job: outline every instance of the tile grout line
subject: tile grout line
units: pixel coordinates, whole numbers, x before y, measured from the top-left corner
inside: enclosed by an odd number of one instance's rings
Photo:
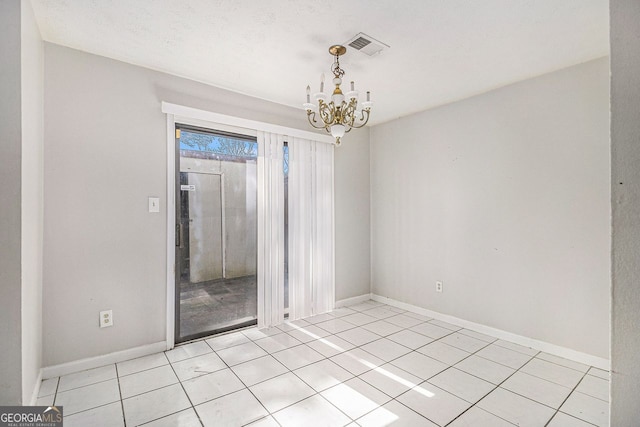
[[[288,407],[307,399],[308,399],[317,395],[324,400],[338,411],[343,414],[352,422],[356,421],[355,420],[335,405],[322,395],[323,392],[345,382],[346,381],[341,381],[340,383],[333,386],[329,387],[324,390],[318,391],[300,377],[293,371],[289,371],[306,385],[311,388],[314,392],[314,394],[300,401],[281,409],[275,412],[282,411]],[[323,359],[313,363],[313,364],[318,363],[324,360],[331,361],[329,362],[336,363],[329,360],[328,358],[324,357]],[[301,369],[312,364],[306,365],[297,369]],[[352,377],[356,379],[356,376]],[[350,373],[352,372],[346,371]]]
[[[61,377],[58,377],[56,384],[56,389],[54,393],[54,401],[52,403],[55,407],[55,401],[56,401]]]
[[[146,368],[127,374],[120,376],[117,372],[116,368],[116,377],[98,381],[93,382],[80,386],[61,391],[60,392],[58,384],[55,394],[60,393],[64,393],[86,387],[110,381],[117,378],[123,378],[141,373],[166,366],[166,364],[164,365],[155,366],[150,368]],[[149,355],[114,363],[80,371],[72,373],[66,375],[72,375],[83,372],[88,371],[95,369],[99,369],[107,367],[111,365],[116,365],[116,367],[118,363],[123,363],[158,354],[161,353],[154,353]],[[63,376],[57,378],[59,382]],[[164,388],[163,386],[158,388]],[[201,356],[199,355],[194,357]]]
[[[422,380],[420,383],[414,386],[394,397],[388,396],[392,398],[390,401],[385,403],[385,405],[391,401],[395,401],[396,402],[417,414],[427,420],[435,424],[438,424],[434,421],[410,408],[397,398],[409,392],[415,388],[428,381],[416,376],[418,378]],[[389,363],[402,371],[412,375],[411,373],[392,363],[395,360],[397,360],[412,353],[416,353],[440,363],[446,363],[428,356],[419,352],[417,348],[416,349],[412,349],[399,343],[395,343],[409,349],[410,351],[389,361],[384,364]],[[366,380],[359,378],[363,375],[376,369],[377,368],[372,368],[355,377],[363,381],[382,393],[387,394],[381,390],[373,384],[369,384]],[[433,338],[416,331],[414,331],[410,328],[420,325],[424,323],[428,323],[434,319],[430,319],[419,323],[413,326],[403,329],[403,331],[407,330],[411,330],[416,333],[424,336],[428,338]],[[442,336],[423,346],[417,347],[420,348],[425,347],[430,344],[455,333],[457,331],[451,331],[451,333]],[[357,419],[360,419],[374,411],[383,406],[384,405],[379,405],[378,408],[373,409]],[[445,371],[454,365],[449,365],[448,367],[438,372],[430,377],[431,378]],[[366,343],[356,348],[359,348],[370,343]],[[360,349],[363,351],[370,354],[366,349]],[[443,328],[443,329],[451,330],[447,328]],[[372,356],[377,357],[373,353]],[[471,356],[470,353],[467,357]],[[388,340],[394,342],[396,341],[390,340]]]
[[[96,409],[105,407],[114,404],[121,402],[121,400],[116,400],[118,401],[114,401],[102,404],[73,413],[73,414],[64,415],[64,417],[73,416],[74,416],[88,412]]]
[[[529,360],[514,372],[506,378],[499,384],[493,389],[476,402],[472,407],[476,405],[489,394],[499,388],[510,378],[517,373],[520,372],[550,383],[556,385],[568,388],[568,387],[556,383],[540,377],[520,370],[535,359],[545,361],[553,364],[557,366],[573,370],[573,371],[580,372],[572,368],[549,361],[538,357],[543,351],[538,351],[535,355],[531,356]],[[555,411],[551,418],[547,422],[545,426],[552,421],[558,412],[560,412],[560,408],[564,403],[574,392],[578,386],[587,375],[589,368],[587,371],[582,373],[584,375],[582,377],[565,398],[560,404],[557,409],[544,403],[538,401],[529,397],[508,389],[504,388],[502,389],[528,400],[544,406],[551,409]],[[503,419],[495,414],[483,408],[479,408],[497,417]],[[455,418],[457,418],[472,408],[470,407],[465,411]],[[500,362],[491,361],[498,364]],[[582,420],[581,418],[573,417]],[[505,348],[509,351],[511,349]],[[484,359],[490,361],[490,359]],[[451,421],[452,423],[455,419]]]
[[[134,375],[138,373],[145,372],[153,369],[160,368],[167,366],[170,366],[175,375],[178,382],[162,386],[134,395],[128,397],[127,399],[130,399],[136,397],[159,390],[171,387],[180,383],[180,381],[172,366],[170,362],[166,363],[168,364],[148,369],[144,369],[130,374],[124,375],[123,378]],[[186,409],[183,409],[167,414],[161,417],[152,419],[144,422],[139,425],[146,425],[150,423],[170,416],[176,414],[185,410]],[[122,403],[126,399],[121,399]],[[100,406],[105,406],[104,404]]]
[[[396,398],[404,394],[423,383],[427,381],[422,379],[419,377],[415,377],[422,380],[419,384],[416,384],[416,386],[412,387],[396,396],[395,397],[391,396],[376,386],[368,382],[364,379],[359,377],[373,371],[378,367],[371,369],[366,371],[359,375],[357,375],[350,379],[348,381],[354,378],[357,378],[364,382],[368,385],[384,394],[391,399],[382,405],[379,405],[375,408],[367,412],[354,420],[356,422],[364,417],[380,408],[389,403],[394,401],[410,410],[415,413],[419,416],[431,422],[433,422],[428,418],[403,404],[401,401]],[[416,350],[413,350],[385,363],[390,363],[394,360],[396,360],[407,355]],[[402,371],[414,376],[414,375],[399,367],[395,365],[392,365]],[[444,371],[440,371],[437,375]],[[423,355],[427,358],[429,356]],[[450,368],[451,366],[445,369],[445,370]],[[329,388],[336,387],[333,386]],[[400,345],[402,344],[396,343]],[[363,349],[363,351],[367,351]]]
[[[271,413],[257,397],[253,392],[239,376],[235,372],[229,364],[221,357],[218,354],[211,346],[208,342],[205,341],[207,345],[211,348],[214,353],[224,364],[229,371],[236,377],[245,388],[262,407],[266,411],[268,415],[264,417],[260,418],[261,419],[271,416]],[[248,423],[243,424],[246,425],[259,420],[253,420]],[[272,417],[279,426],[281,424],[273,417]],[[217,399],[223,396],[219,396],[218,398],[210,400],[209,402]],[[234,393],[234,392],[226,394],[228,395]],[[256,359],[251,359],[247,361],[255,360]],[[200,404],[206,403],[205,401]],[[285,366],[287,370],[288,368]],[[250,341],[253,342],[253,340]]]
[[[585,372],[581,378],[575,386],[570,387],[551,381],[528,372],[521,371],[521,369],[529,363],[528,361],[527,363],[517,370],[516,373],[519,372],[525,375],[527,375],[551,384],[565,388],[570,390],[570,391],[560,404],[558,408],[554,408],[554,407],[542,402],[540,402],[530,397],[526,396],[514,391],[505,388],[505,390],[522,397],[548,407],[557,412],[559,412],[559,409],[564,403],[574,392],[583,394],[592,398],[599,400],[603,402],[608,403],[607,401],[603,400],[580,391],[576,390],[580,383],[589,375]],[[579,418],[574,416],[574,417],[583,421],[585,421]],[[538,360],[544,360],[543,358]],[[532,361],[535,357],[531,359]]]
[[[100,408],[116,403],[120,402],[122,400],[121,398],[116,401],[109,402],[101,404],[80,410],[71,414],[67,414],[66,416],[73,416]],[[115,380],[118,381],[117,375],[115,378],[111,378],[107,380],[94,383],[72,389],[67,390],[56,393],[56,400],[57,398],[57,394],[77,390],[81,388],[87,387]],[[124,416],[124,410],[123,412],[123,418]],[[104,366],[109,366],[108,364]],[[118,386],[119,388],[119,383]]]
[[[520,354],[526,355],[531,357],[535,357],[539,352],[540,354],[540,350],[536,350],[530,347],[526,347],[522,346],[523,347],[534,351],[536,355],[533,355],[511,348],[505,346],[500,343],[501,341],[505,341],[498,338],[494,343],[495,345],[500,347],[504,349],[510,350],[516,352]],[[511,343],[519,346],[521,345],[513,343]]]
[[[584,379],[586,376],[589,369],[583,374],[582,378],[576,383],[576,384],[571,391],[565,398],[558,407],[555,411],[553,415],[550,419],[545,425],[545,427],[550,423],[560,410],[560,409],[564,404],[573,394]],[[582,421],[586,421],[582,419],[577,417],[573,417],[579,419]]]
[[[117,363],[113,364],[115,365],[117,384],[118,382],[118,390],[120,398],[120,405],[122,413],[122,417],[123,421],[125,427],[127,426],[126,418],[124,408],[123,398],[120,383],[120,378],[118,374],[118,370]]]
[[[341,413],[343,413],[352,423],[354,420],[339,408],[334,405],[323,396],[322,396],[321,392],[316,391],[313,387],[296,374],[295,370],[298,370],[322,361],[326,360],[335,363],[335,362],[329,360],[329,358],[325,356],[321,353],[308,346],[311,350],[315,351],[322,356],[322,359],[310,363],[299,367],[294,370],[290,369],[276,358],[274,357],[272,353],[268,353],[268,356],[270,356],[279,363],[285,367],[289,371],[287,372],[292,374],[301,381],[308,387],[313,390],[313,394],[293,403],[281,408],[274,412],[267,411],[272,418],[278,422],[273,415],[277,412],[279,412],[292,406],[305,400],[317,395]],[[260,384],[283,375],[287,375],[284,373],[252,385],[252,387],[258,384]],[[297,345],[278,351],[279,352],[287,350],[291,348],[298,347],[307,344],[302,342],[301,344]],[[346,372],[352,373],[345,369]],[[334,386],[327,388],[327,389],[335,387]],[[258,401],[260,400],[254,395]],[[354,379],[357,376],[353,376]],[[328,336],[333,336],[332,334]]]
[[[554,408],[554,407],[517,392],[503,387],[503,389],[511,393],[539,404],[551,409],[557,412],[559,408]],[[561,406],[564,401],[565,400],[573,393],[573,389],[568,394],[566,398],[564,399],[560,405]],[[560,385],[538,377],[534,377],[541,380],[549,382],[555,385]],[[522,373],[526,375],[531,375],[525,372],[520,372]],[[519,372],[521,371],[519,370],[514,373],[514,374]],[[570,388],[568,387],[562,386],[568,389]]]
[[[414,413],[432,423],[437,424],[432,420],[425,416],[417,412],[413,409],[404,404],[402,401],[397,398],[409,392],[422,384],[427,383],[431,385],[428,381],[438,375],[454,367],[455,364],[459,363],[469,357],[470,357],[479,351],[496,341],[491,342],[465,357],[452,365],[447,362],[442,361],[431,357],[418,351],[419,348],[422,348],[427,346],[442,339],[452,335],[458,332],[463,329],[452,330],[448,328],[442,327],[430,321],[435,319],[428,319],[430,320],[423,321],[415,325],[409,327],[405,327],[401,330],[396,333],[408,330],[424,336],[428,338],[434,338],[427,335],[421,334],[420,332],[414,331],[410,329],[423,323],[430,323],[441,328],[449,330],[453,332],[434,339],[429,343],[414,349],[412,349],[400,343],[398,343],[392,340],[388,340],[406,348],[410,349],[411,351],[386,362],[391,364],[402,371],[412,375],[414,375],[391,362],[414,352],[433,360],[438,362],[443,363],[448,365],[448,367],[436,373],[427,379],[423,380],[419,383],[405,391],[394,397],[391,397],[374,385],[369,383],[365,379],[359,378],[363,375],[374,370],[374,368],[363,373],[355,377],[368,384],[372,387],[391,398],[392,399],[385,403],[386,406],[390,402],[395,402],[403,406]],[[380,405],[378,407],[357,418],[356,420],[362,419],[364,417],[380,408],[385,405]],[[468,402],[472,405],[464,411],[455,418],[448,423],[449,424],[459,417],[465,412],[475,406],[475,403]],[[444,391],[459,399],[464,400],[458,396],[452,393],[450,393],[445,390]],[[466,351],[459,348],[446,343],[443,343],[459,350]],[[479,341],[484,341],[477,338],[466,335],[467,337],[475,339]],[[476,377],[484,381],[487,381],[481,378]],[[363,348],[362,351],[368,352]],[[491,390],[492,392],[495,388]],[[372,355],[376,357],[378,356]],[[421,379],[423,378],[417,377]]]
[[[539,357],[537,357],[541,354],[549,354],[542,351],[538,351],[538,352],[535,357],[540,360],[546,362],[550,363],[554,365],[558,366],[587,375],[591,367],[593,366],[585,365],[587,368],[585,371],[567,366],[562,364]],[[578,363],[580,362],[575,362]]]
[[[197,418],[201,425],[204,427],[204,424],[201,419],[198,412],[196,411],[195,407],[182,382],[176,371],[165,352],[163,353],[167,361],[178,381],[180,385],[182,390],[189,401],[190,407],[196,415]],[[179,412],[183,411],[185,409],[172,413],[158,419],[161,419]],[[154,421],[153,419],[148,422]],[[165,387],[173,385],[173,384],[170,385]]]
[[[57,390],[57,393],[65,393],[76,390],[86,387],[95,385],[107,382],[117,378],[113,377],[115,378],[110,378],[103,380],[98,381],[89,383],[81,386],[75,387],[65,390]],[[99,368],[103,368],[111,365],[100,366]],[[79,371],[82,372],[84,371]]]
[[[401,396],[407,393],[425,383],[438,387],[428,381],[441,373],[442,373],[449,369],[453,368],[462,361],[467,359],[474,355],[478,352],[492,344],[493,343],[486,343],[486,345],[471,353],[467,356],[444,369],[436,373],[428,378],[424,380],[419,384],[404,392],[397,396],[396,399]],[[448,425],[453,422],[474,406],[481,400],[496,389],[500,385],[496,385],[494,388],[474,403],[469,402],[463,399],[458,396],[443,389],[446,392],[466,402],[472,404],[468,408],[459,414],[446,425]],[[490,384],[495,385],[487,380],[476,376],[465,371],[461,371],[470,375],[487,382]],[[440,341],[441,339],[451,335],[456,332],[453,332],[444,336],[433,341],[433,342]],[[398,400],[399,403],[416,412],[411,408],[410,408],[402,402]],[[435,424],[438,424],[432,420],[427,417],[424,417]],[[448,362],[442,362],[436,359],[430,358],[439,362],[448,364]],[[428,357],[428,356],[423,354],[423,356]],[[423,353],[417,352],[421,355]],[[430,345],[430,343],[426,345]],[[417,349],[413,351],[417,351]]]
[[[479,399],[473,404],[468,408],[448,423],[446,424],[448,425],[452,423],[457,419],[467,412],[473,407],[476,407],[478,403],[479,403],[490,394],[494,392],[496,390],[510,378],[518,372],[519,372],[521,368],[516,370],[499,383],[491,390]],[[512,424],[511,422],[490,411],[480,407],[477,407],[480,409]],[[523,398],[534,401],[523,396],[522,395]],[[536,357],[532,356],[529,361]],[[527,365],[525,363],[523,366]],[[538,352],[536,355],[539,354]]]
[[[522,372],[526,374],[534,377],[551,383],[557,385],[562,386],[568,388],[572,388],[562,384],[540,377],[540,376],[533,373],[526,372]],[[544,359],[540,359],[536,357],[534,357],[530,360],[518,370],[518,371],[523,367],[527,365],[534,359],[540,360],[544,361]],[[579,371],[573,371],[580,373],[584,376],[588,375]],[[564,367],[561,365],[557,365],[555,366]],[[582,381],[582,377],[579,381],[579,382]],[[571,368],[566,368],[569,369]]]

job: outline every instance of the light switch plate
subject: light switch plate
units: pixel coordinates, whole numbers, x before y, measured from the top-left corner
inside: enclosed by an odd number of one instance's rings
[[[159,199],[160,198],[153,197],[149,197],[148,201],[149,203],[149,212],[151,213],[155,213],[160,212]]]

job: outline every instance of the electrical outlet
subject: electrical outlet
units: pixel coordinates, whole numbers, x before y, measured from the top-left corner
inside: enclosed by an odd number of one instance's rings
[[[443,283],[441,281],[437,281],[436,284],[436,292],[443,292]]]
[[[113,315],[112,310],[108,310],[106,311],[101,311],[99,320],[100,322],[100,326],[101,328],[113,326]]]

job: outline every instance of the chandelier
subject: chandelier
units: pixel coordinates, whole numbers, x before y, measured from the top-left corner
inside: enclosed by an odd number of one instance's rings
[[[369,91],[366,92],[366,101],[358,105],[359,92],[355,90],[354,81],[350,82],[350,90],[344,95],[341,89],[342,78],[346,72],[340,67],[339,57],[346,53],[346,47],[339,45],[334,45],[329,48],[329,52],[335,57],[331,69],[334,76],[333,81],[335,88],[330,98],[324,92],[324,74],[321,76],[320,91],[313,95],[315,103],[311,103],[311,88],[307,85],[306,92],[306,101],[303,105],[307,112],[307,118],[312,127],[319,129],[324,129],[336,139],[336,146],[341,145],[341,138],[352,129],[363,127],[368,121],[372,104]]]

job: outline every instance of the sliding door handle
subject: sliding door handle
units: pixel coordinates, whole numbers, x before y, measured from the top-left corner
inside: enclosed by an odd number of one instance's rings
[[[181,224],[176,224],[175,237],[175,243],[176,247],[182,248],[182,228]]]

